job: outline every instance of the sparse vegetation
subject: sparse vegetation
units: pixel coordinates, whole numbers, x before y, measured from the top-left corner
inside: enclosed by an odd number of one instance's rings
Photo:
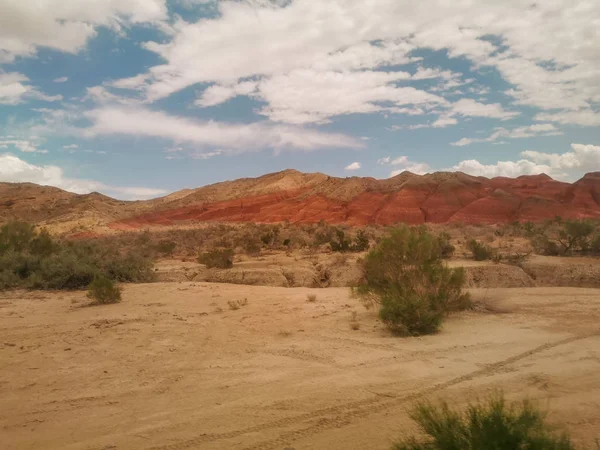
[[[364,230],[359,230],[353,241],[347,238],[344,230],[337,228],[335,230],[335,235],[336,239],[331,239],[329,243],[331,250],[337,252],[360,252],[368,250],[369,246],[369,240]]]
[[[203,264],[208,268],[216,268],[227,269],[233,267],[233,257],[234,253],[232,249],[213,249],[213,250],[203,253],[198,257],[198,263]]]
[[[443,263],[439,240],[423,227],[414,227],[402,226],[393,230],[389,236],[381,240],[378,246],[368,253],[363,263],[363,279],[355,291],[363,300],[365,306],[380,305],[379,316],[392,331],[400,334],[417,335],[437,332],[446,314],[470,307],[469,295],[461,291],[465,281],[464,271],[460,269],[450,269]]]
[[[530,242],[535,252],[541,254],[549,256],[567,256],[577,254],[596,255],[600,255],[600,224],[596,221],[590,219],[574,220],[563,220],[559,218],[555,219],[546,223],[542,226],[533,230],[530,234]]]
[[[499,450],[510,449],[571,450],[575,449],[567,434],[556,434],[545,420],[545,416],[535,405],[528,401],[508,405],[501,394],[495,394],[486,401],[468,406],[466,413],[452,409],[446,402],[436,405],[429,403],[421,403],[416,407],[411,416],[418,424],[422,431],[427,437],[422,440],[411,438],[393,446],[392,450],[433,450],[484,449]]]
[[[440,248],[441,257],[445,259],[450,258],[454,254],[455,248],[451,243],[451,236],[445,232],[441,232],[438,236],[438,244]]]
[[[307,294],[307,301],[312,303],[316,302],[317,298],[317,295],[315,294]]]
[[[494,253],[490,247],[474,239],[470,239],[467,244],[467,247],[472,254],[473,259],[476,261],[482,261],[492,259]]]
[[[173,256],[174,251],[177,246],[177,245],[174,241],[168,240],[162,240],[157,244],[156,249],[156,251],[161,254],[167,256]]]
[[[247,298],[242,299],[244,300],[229,301],[227,302],[230,309],[233,310],[237,310],[244,306],[248,306],[248,302]]]
[[[19,221],[4,225],[0,230],[0,289],[14,288],[18,287],[34,289],[84,289],[97,277],[101,276],[113,281],[124,282],[143,282],[152,281],[154,276],[152,269],[153,261],[132,251],[121,250],[117,245],[101,245],[95,242],[67,241],[54,240],[46,231],[36,232],[33,226]]]
[[[97,304],[113,304],[121,301],[121,289],[110,279],[102,275],[98,275],[93,279],[88,288],[87,296]]]

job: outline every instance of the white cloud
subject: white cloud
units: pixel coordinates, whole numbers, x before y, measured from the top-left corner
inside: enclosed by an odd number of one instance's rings
[[[0,136],[0,148],[6,148],[13,147],[24,153],[47,153],[48,151],[43,149],[39,149],[38,146],[42,143],[38,140],[34,139],[16,139],[12,137],[4,137]]]
[[[408,171],[419,175],[427,173],[432,171],[431,167],[428,164],[410,161],[408,157],[403,155],[395,158],[387,157],[381,158],[377,160],[377,163],[381,165],[388,165],[397,167],[401,168],[391,171],[389,176],[393,177],[405,171]]]
[[[219,13],[215,18],[180,24],[174,28],[173,40],[165,43],[148,42],[144,45],[166,61],[142,76],[148,99],[156,100],[197,83],[216,83],[216,87],[201,97],[199,104],[207,106],[239,94],[230,87],[251,76],[260,79],[259,93],[251,93],[269,103],[262,112],[275,120],[302,123],[326,121],[334,114],[369,113],[378,106],[378,89],[398,88],[395,81],[358,86],[356,96],[336,108],[316,101],[320,94],[327,96],[326,88],[315,90],[314,96],[305,100],[294,94],[294,88],[303,88],[304,84],[297,73],[311,73],[311,79],[324,79],[334,73],[349,79],[360,77],[362,71],[372,71],[417,60],[409,52],[419,48],[446,50],[450,57],[464,57],[472,61],[476,68],[493,67],[513,87],[506,92],[520,104],[546,109],[563,110],[554,117],[541,120],[586,125],[598,124],[591,106],[600,102],[600,60],[596,57],[600,42],[596,24],[600,18],[600,2],[573,2],[562,0],[532,4],[518,0],[449,2],[422,1],[418,3],[397,0],[331,0],[327,2],[295,0],[283,8],[275,7],[273,2],[252,0],[241,2],[219,2]],[[488,117],[502,120],[514,117],[516,112],[504,110],[499,104],[483,105],[469,98],[456,103],[453,113],[465,117]],[[462,81],[436,68],[421,68],[412,79],[440,78],[430,90],[455,95],[460,94],[455,88],[473,80]],[[479,96],[487,93],[489,88],[477,86],[468,89]],[[343,93],[353,97],[354,92],[346,89]]]
[[[113,0],[91,1],[69,0],[43,0],[37,1],[3,0],[0,4],[0,61],[11,62],[18,56],[33,56],[38,47],[45,47],[60,51],[74,53],[82,49],[90,38],[95,36],[97,26],[106,26],[117,30],[131,23],[156,22],[167,19],[167,8],[164,0]]]
[[[334,133],[327,133],[309,129],[304,129],[291,126],[266,124],[261,122],[249,124],[231,124],[212,121],[199,121],[140,108],[104,107],[87,112],[86,116],[92,121],[92,126],[84,131],[86,136],[119,134],[165,138],[177,142],[189,142],[203,146],[224,148],[234,153],[272,148],[276,151],[287,150],[303,150],[308,151],[326,148],[359,148],[364,145],[358,140],[344,134]]]
[[[62,168],[52,165],[41,166],[28,163],[13,155],[6,153],[0,155],[0,181],[9,182],[29,182],[44,185],[54,186],[69,191],[82,194],[97,191],[103,192],[126,199],[138,199],[156,197],[167,193],[166,190],[141,187],[125,187],[111,186],[97,181],[72,178],[66,177]]]
[[[502,120],[506,120],[515,117],[521,113],[505,111],[499,103],[489,104],[483,104],[468,98],[463,98],[452,105],[451,109],[454,114],[456,114],[468,117],[480,117],[497,118]]]
[[[53,82],[58,83],[62,83],[67,82],[69,78],[65,76],[61,77],[59,77],[54,79]]]
[[[521,159],[513,161],[501,161],[491,164],[486,164],[474,159],[464,160],[448,168],[440,169],[434,169],[426,163],[410,161],[407,156],[401,156],[393,159],[388,156],[377,160],[378,164],[383,165],[401,167],[390,172],[390,178],[405,171],[409,171],[418,174],[428,173],[437,170],[464,172],[473,175],[491,178],[496,177],[516,177],[524,175],[535,175],[543,173],[558,179],[577,179],[587,172],[598,171],[600,167],[600,145],[572,143],[570,151],[561,154],[540,152],[529,150],[521,152]]]
[[[346,166],[344,170],[349,171],[355,171],[360,169],[361,168],[361,164],[358,162],[354,162]]]
[[[224,102],[239,95],[248,95],[252,93],[256,90],[257,83],[248,81],[228,86],[225,86],[216,84],[211,86],[205,90],[200,98],[196,100],[195,104],[204,107],[213,106]]]
[[[400,107],[408,105],[416,105],[430,107],[447,104],[444,98],[413,87],[397,87],[396,82],[410,79],[411,75],[406,72],[357,71],[353,72],[319,72],[311,69],[293,71],[287,74],[274,76],[260,82],[256,96],[268,104],[259,112],[274,121],[297,124],[329,122],[331,117],[356,113],[368,113],[388,111],[390,107]]]
[[[510,129],[503,128],[501,127],[496,129],[496,131],[486,138],[462,138],[458,141],[451,143],[452,146],[465,146],[473,143],[488,142],[494,142],[501,138],[515,139],[522,138],[526,138],[538,136],[551,136],[564,134],[552,124],[535,124],[528,126],[523,126]]]
[[[62,100],[62,95],[50,96],[45,94],[28,84],[29,80],[26,76],[20,73],[12,72],[4,72],[0,71],[0,104],[15,105],[21,103],[25,99],[34,99],[51,102],[55,101]]]
[[[494,164],[483,164],[476,160],[468,160],[462,161],[450,168],[451,171],[461,171],[472,175],[490,178],[503,176],[504,177],[517,177],[523,175],[534,175],[544,173],[550,175],[554,175],[551,167],[546,165],[541,165],[529,160],[522,159],[517,161],[499,161]]]
[[[552,113],[538,113],[533,120],[554,122],[564,124],[569,124],[594,127],[600,126],[600,112],[589,109],[585,109],[574,111],[564,111]]]
[[[63,146],[63,149],[75,149],[79,148],[79,145],[75,144],[69,144],[71,145],[67,145]]]
[[[544,163],[548,165],[554,170],[578,170],[582,172],[596,171],[600,170],[600,146],[592,145],[588,145],[573,143],[571,146],[572,151],[560,154],[552,153],[545,153],[536,151],[528,150],[521,153],[524,158],[531,160],[537,163]]]

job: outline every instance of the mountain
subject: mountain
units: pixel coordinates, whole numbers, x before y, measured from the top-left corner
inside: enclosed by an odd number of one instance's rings
[[[407,223],[418,224],[427,222],[500,223],[515,221],[537,221],[558,216],[566,218],[600,217],[600,172],[589,173],[574,183],[556,181],[546,175],[522,176],[514,179],[502,177],[493,178],[477,177],[458,172],[443,172],[421,175],[405,172],[385,180],[355,177],[343,178],[332,177],[319,173],[305,174],[292,169],[255,178],[246,178],[177,192],[165,197],[147,201],[127,202],[115,200],[100,194],[76,195],[56,188],[25,184],[0,183],[0,220],[21,219],[40,223],[62,231],[91,230],[105,231],[136,229],[154,226],[187,225],[205,221],[242,222],[270,222],[311,223],[324,220],[330,223],[344,223],[352,225]]]

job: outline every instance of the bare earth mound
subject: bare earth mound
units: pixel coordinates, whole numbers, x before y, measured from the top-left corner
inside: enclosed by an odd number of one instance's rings
[[[600,297],[595,289],[560,288],[494,289],[473,292],[476,298],[486,298],[487,313],[471,312],[450,317],[439,335],[405,339],[391,337],[376,319],[375,313],[365,311],[344,287],[319,290],[189,283],[125,285],[123,303],[106,307],[85,307],[85,293],[2,293],[0,299],[0,402],[0,423],[3,449],[149,449],[160,450],[207,449],[388,449],[393,439],[414,433],[414,426],[406,412],[416,399],[441,397],[459,405],[494,388],[502,388],[510,399],[528,397],[539,399],[551,422],[565,424],[577,443],[590,447],[600,435]],[[352,311],[357,311],[360,330],[351,330],[349,320]],[[316,302],[307,302],[307,293],[317,294]],[[233,311],[228,305],[239,300],[242,306]]]

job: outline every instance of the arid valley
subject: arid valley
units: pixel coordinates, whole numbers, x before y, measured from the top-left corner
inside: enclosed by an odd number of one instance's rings
[[[549,422],[570,433],[574,443],[590,449],[600,436],[600,259],[590,256],[545,256],[534,250],[525,230],[534,226],[515,223],[427,224],[432,231],[446,233],[455,250],[446,263],[450,268],[464,267],[466,288],[474,302],[471,310],[450,314],[438,333],[413,337],[392,335],[373,309],[366,309],[350,288],[358,282],[366,251],[332,252],[336,244],[317,244],[323,235],[335,242],[337,229],[352,237],[361,228],[320,223],[231,224],[202,221],[121,229],[97,218],[100,213],[126,224],[114,201],[95,198],[96,206],[81,213],[70,194],[63,209],[49,208],[43,187],[7,185],[4,198],[23,188],[34,193],[5,200],[4,216],[49,217],[39,224],[68,242],[115,242],[120,249],[156,249],[152,283],[122,283],[122,302],[112,305],[92,305],[84,290],[7,290],[0,293],[0,396],[3,406],[0,418],[3,449],[326,449],[387,449],[396,439],[419,432],[409,415],[416,402],[445,400],[458,407],[501,390],[508,400],[531,399],[547,412]],[[199,250],[215,245],[234,247],[232,266],[210,268],[196,260]],[[469,254],[468,241],[474,237],[498,257],[477,261]],[[366,225],[366,235],[373,246],[383,237],[389,227]],[[289,173],[275,176],[281,186],[291,184]],[[186,208],[203,208],[199,202]]]

